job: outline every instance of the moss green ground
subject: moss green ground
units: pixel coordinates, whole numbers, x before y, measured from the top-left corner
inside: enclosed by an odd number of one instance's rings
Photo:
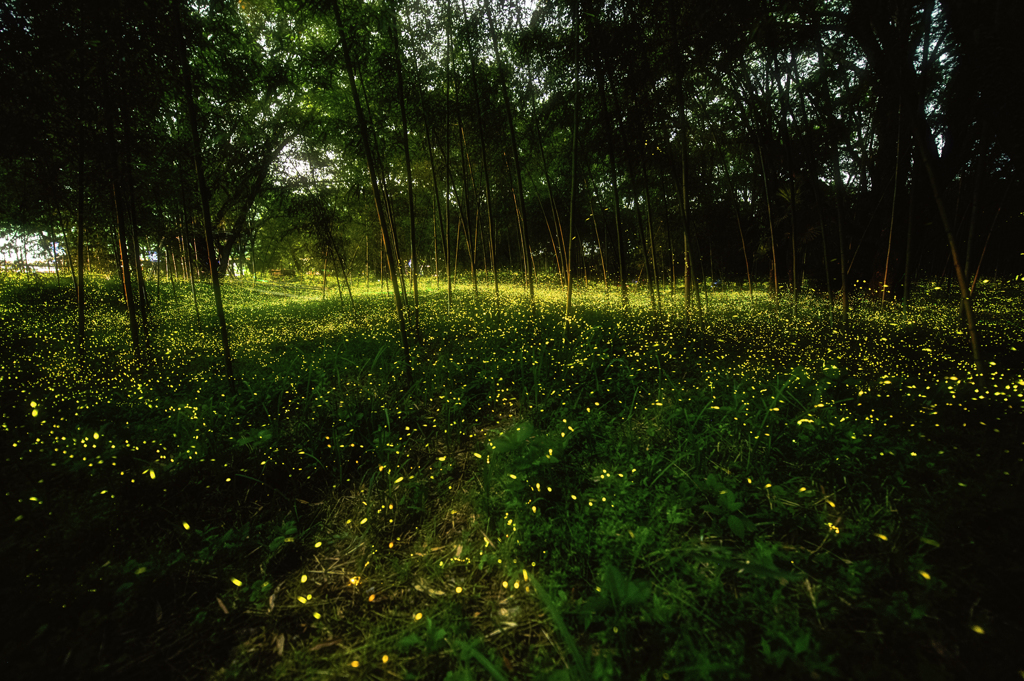
[[[226,282],[225,297],[238,377],[234,391],[222,378],[209,290],[200,285],[199,320],[185,287],[162,283],[140,359],[133,360],[117,288],[99,277],[89,283],[88,346],[81,353],[74,342],[74,300],[67,283],[10,275],[0,279],[0,436],[4,441],[4,507],[0,552],[5,678],[822,679],[1018,679],[1024,667],[1022,612],[1022,328],[1019,284],[987,282],[977,300],[987,372],[975,376],[956,308],[944,285],[920,285],[908,306],[858,299],[849,324],[840,324],[821,295],[792,302],[734,290],[707,292],[687,314],[680,295],[662,295],[660,312],[638,291],[627,306],[598,286],[577,289],[575,316],[565,320],[561,288],[542,282],[533,308],[510,279],[496,305],[491,286],[457,285],[451,307],[435,281],[423,286],[411,384],[405,381],[393,305],[376,284],[356,286],[354,303],[332,291],[325,302],[313,281]]]

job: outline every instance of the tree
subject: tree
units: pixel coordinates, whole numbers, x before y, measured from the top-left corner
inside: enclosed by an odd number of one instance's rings
[[[223,351],[224,370],[233,390],[235,386],[228,331],[222,301],[219,270],[214,266],[213,255],[214,234],[210,213],[209,190],[206,181],[192,80],[192,74],[180,20],[181,5],[180,0],[174,9],[179,39],[179,61],[184,91],[184,100],[191,135],[196,179],[199,189],[207,254],[213,287],[215,305]]]
[[[357,123],[369,174],[374,203],[381,229],[382,239],[391,279],[405,362],[406,379],[411,383],[411,365],[408,340],[405,324],[402,301],[399,290],[396,272],[397,260],[397,250],[389,236],[383,213],[382,199],[378,185],[378,180],[371,146],[369,130],[365,118],[355,77],[355,72],[350,52],[348,38],[346,34],[347,28],[338,5],[338,0],[334,0],[332,4],[350,90],[357,118]]]

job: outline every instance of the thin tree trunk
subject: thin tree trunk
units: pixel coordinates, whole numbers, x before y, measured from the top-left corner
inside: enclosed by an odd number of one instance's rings
[[[515,186],[511,168],[509,167],[507,154],[504,154],[506,169],[506,173],[509,179],[510,193],[512,197],[516,216],[517,235],[519,236],[519,242],[520,248],[524,261],[524,287],[526,286],[525,275],[528,271],[527,266],[527,252],[524,237],[523,225],[524,221],[521,198],[517,192]],[[511,246],[511,238],[509,241],[509,250],[510,264],[512,259]]]
[[[718,141],[717,135],[712,132],[712,136],[716,146],[721,156],[726,177],[728,190],[740,237],[745,266],[748,282],[748,290],[752,304],[753,302],[753,290],[752,277],[742,224],[741,217],[739,213],[735,195],[735,189],[733,183],[726,156]]]
[[[599,71],[599,92],[602,110],[602,116],[608,148],[613,198],[613,214],[616,237],[616,253],[618,261],[621,293],[623,303],[627,303],[627,279],[626,264],[619,210],[619,197],[614,138],[613,129],[607,103],[607,96],[605,90],[605,67]]]
[[[171,283],[172,291],[172,298],[176,303],[177,297],[176,289],[177,269],[176,261],[174,257],[173,247],[165,246],[165,262],[168,262],[170,268],[168,275]]]
[[[651,297],[652,309],[656,309],[660,310],[660,288],[659,279],[657,271],[656,252],[656,246],[654,241],[649,184],[646,163],[646,159],[642,163],[642,171],[644,186],[644,198],[647,228],[647,235],[650,245],[650,259],[651,269],[649,279],[649,287],[651,291]],[[657,305],[655,302],[655,296],[657,296]]]
[[[350,299],[350,305],[354,310],[354,299],[351,287],[347,273],[347,267],[346,262],[339,249],[336,240],[331,236],[330,243],[335,255],[335,274],[337,279],[337,270],[340,268]],[[339,281],[339,296],[342,295]]]
[[[753,304],[753,292],[752,277],[745,242],[745,236],[743,232],[741,220],[737,207],[734,202],[733,208],[737,223],[737,225],[741,240],[741,244],[744,257],[746,272],[748,280],[748,289],[751,301]]]
[[[61,277],[56,246],[57,241],[55,231],[51,228],[48,240],[50,244],[51,253],[53,260],[54,275],[58,285],[61,283]],[[54,219],[59,222],[59,211],[54,210]]]
[[[131,270],[129,266],[124,221],[124,213],[123,200],[118,190],[118,186],[115,181],[112,186],[116,214],[118,249],[118,262],[128,314],[133,356],[137,359],[139,358],[139,332],[135,299],[131,282]]]
[[[981,143],[982,150],[976,160],[975,179],[971,205],[966,250],[964,261],[964,271],[969,275],[971,268],[973,247],[975,239],[983,173],[985,160],[985,150],[987,146],[986,133],[986,125],[982,122]],[[974,288],[972,283],[971,290],[972,296]]]
[[[650,270],[651,259],[648,247],[648,241],[644,233],[643,220],[639,211],[634,206],[634,210],[637,223],[637,230],[642,248],[643,262],[643,266],[641,271],[645,274],[646,282],[648,286],[652,312],[655,308],[655,300],[653,284],[653,274]],[[635,174],[631,173],[634,177],[634,182],[636,181]]]
[[[159,301],[161,295],[160,276],[160,257],[161,255],[159,246],[158,244],[156,251],[155,250],[156,256],[155,270],[156,276],[156,289],[155,300]],[[166,268],[166,261],[165,263],[164,262]]]
[[[489,0],[485,0],[484,5],[488,20],[494,50],[497,58],[504,104],[508,123],[515,168],[518,191],[521,207],[525,206],[519,147],[513,112],[506,74],[506,66],[498,43],[496,27],[491,11]],[[517,212],[524,251],[524,273],[531,306],[534,300],[534,287],[532,267],[532,251],[528,232],[524,220],[524,210]]]
[[[214,241],[209,202],[209,191],[206,181],[202,157],[197,118],[197,110],[193,93],[192,75],[185,44],[185,39],[181,24],[181,4],[180,0],[175,9],[176,30],[179,44],[180,67],[182,71],[188,121],[191,133],[193,155],[200,196],[207,250],[215,303],[223,351],[225,374],[233,391],[235,386],[228,332],[222,301],[219,277],[214,262]]]
[[[551,222],[545,209],[543,200],[539,200],[538,202],[552,248],[552,252],[558,277],[560,287],[565,284],[561,252],[555,236],[555,232],[552,228]],[[532,187],[539,198],[541,193],[534,182]]]
[[[134,164],[131,141],[132,137],[132,130],[128,113],[122,110],[123,120],[122,124],[125,140],[127,196],[127,215],[129,223],[129,233],[133,266],[136,276],[138,299],[138,311],[143,331],[143,340],[148,343],[148,316],[149,304],[138,241],[138,233],[137,214],[135,208],[134,185],[132,169]]]
[[[773,64],[775,68],[781,106],[780,124],[782,129],[789,176],[788,181],[790,197],[790,217],[792,285],[792,314],[795,319],[797,308],[799,279],[798,275],[797,238],[798,229],[797,214],[797,190],[792,149],[792,140],[789,130],[789,84],[794,78],[788,78],[784,89],[781,78],[781,70],[778,65],[777,58],[773,56]]]
[[[84,155],[80,113],[79,120],[80,125],[78,143],[78,156],[77,185],[76,189],[77,197],[77,255],[78,265],[77,290],[77,336],[79,352],[84,352],[85,334],[85,284],[84,279],[85,269],[84,246],[85,227],[84,220]]]
[[[496,263],[495,238],[492,211],[491,183],[480,95],[477,78],[478,64],[477,53],[470,49],[471,69],[471,83],[474,93],[474,99],[478,133],[480,140],[485,186],[485,195],[490,255],[496,300],[500,298]],[[463,14],[466,15],[465,4],[463,0]]]
[[[465,137],[465,130],[462,123],[461,110],[457,114],[457,123],[459,132],[461,164],[462,169],[463,198],[460,208],[460,219],[465,228],[465,236],[470,264],[471,279],[473,284],[474,299],[478,298],[478,284],[476,274],[475,254],[470,244],[470,218],[469,214],[471,197],[470,190],[470,176],[472,172],[468,157],[468,144]],[[458,237],[456,243],[456,252],[458,248]],[[456,98],[458,101],[458,90],[456,90]]]
[[[774,295],[777,300],[779,292],[778,283],[777,261],[774,234],[774,227],[771,209],[771,198],[767,181],[767,174],[764,161],[761,141],[758,134],[757,147],[761,168],[764,188],[770,239],[771,243],[772,259],[773,289]]]
[[[263,220],[259,220],[252,235],[251,246],[251,254],[250,259],[253,278],[253,291],[257,282],[257,262],[258,240],[258,233],[260,224]]]
[[[182,257],[183,267],[187,270],[194,306],[197,324],[201,323],[199,314],[197,293],[195,283],[194,262],[189,258],[184,246],[184,234],[182,237]]]
[[[965,275],[960,263],[954,236],[934,167],[939,155],[934,146],[934,141],[930,136],[926,137],[926,120],[924,116],[923,99],[919,98],[918,109],[913,117],[914,133],[918,149],[933,195],[938,211],[941,223],[945,232],[952,261],[961,293],[961,305],[965,316],[975,367],[979,375],[983,375],[984,371],[980,349],[980,339],[975,323],[970,294]]]
[[[450,90],[451,86],[451,49],[450,4],[445,3],[445,30],[446,36],[445,59],[445,95],[444,144],[445,182],[444,230],[442,237],[442,247],[446,268],[447,292],[447,308],[450,314],[452,310],[452,279],[453,275],[450,226],[451,158],[451,144],[450,140],[451,116]]]
[[[402,137],[405,156],[406,173],[410,222],[410,241],[411,273],[413,288],[413,308],[414,328],[418,341],[422,343],[419,318],[418,276],[418,259],[416,233],[416,221],[414,199],[414,188],[411,169],[411,158],[408,131],[409,127],[405,103],[403,53],[399,40],[398,29],[398,17],[395,13],[394,20],[395,24],[392,29],[397,71],[398,96],[402,125]]]
[[[434,215],[434,269],[437,287],[440,288],[440,271],[438,265],[437,242],[437,223],[440,218],[441,205],[437,174],[433,148],[431,137],[429,121],[424,111],[424,126],[426,137],[426,144],[430,166],[437,211]]]
[[[586,177],[584,177],[584,191],[587,192],[590,211],[590,220],[593,224],[602,270],[602,275],[606,293],[608,292],[607,274],[602,244],[599,231],[597,224],[597,214],[595,211],[593,201],[593,194],[590,192],[586,182]]]
[[[849,322],[849,291],[846,260],[846,247],[843,229],[843,219],[842,204],[843,188],[838,148],[833,146],[833,166],[835,190],[835,198],[837,217],[837,228],[840,245],[840,257],[842,304],[843,311],[842,318],[844,325]]]
[[[896,146],[896,161],[894,173],[894,185],[886,257],[881,285],[882,289],[881,294],[881,299],[884,304],[886,298],[886,294],[888,287],[888,275],[890,259],[892,247],[892,238],[895,225],[895,217],[899,186],[899,177],[900,147],[902,128],[902,102],[899,107],[899,117],[897,141]]]
[[[980,274],[981,265],[982,265],[989,241],[1006,198],[1012,185],[1008,184],[1007,189],[997,209],[987,234],[983,248],[977,264],[975,274],[972,281],[971,290],[971,297],[973,300],[975,287]]]
[[[134,293],[131,282],[131,269],[128,262],[127,241],[125,226],[125,209],[123,191],[120,185],[122,161],[115,131],[115,106],[109,91],[109,86],[104,79],[104,95],[106,120],[112,166],[114,167],[115,177],[111,184],[115,215],[117,247],[115,255],[124,293],[128,316],[133,358],[139,359],[139,333]]]
[[[325,244],[324,252],[322,270],[322,300],[326,300],[327,267],[327,265],[329,250]]]
[[[687,125],[681,156],[680,188],[678,192],[683,223],[683,247],[684,269],[684,296],[686,308],[689,309],[693,280],[692,245],[691,247],[688,190],[688,182],[687,182],[689,163],[688,151],[689,147],[688,121],[685,121]]]
[[[388,242],[386,225],[382,210],[381,201],[368,127],[364,115],[355,78],[346,32],[337,0],[334,1],[333,8],[341,45],[361,138],[371,183],[371,188],[384,242],[384,248],[389,266],[405,362],[405,373],[407,381],[411,384],[412,378],[408,339],[406,330],[401,298],[395,269],[397,264],[397,250]]]
[[[574,96],[573,121],[570,164],[571,166],[569,194],[570,192],[568,227],[568,243],[565,251],[565,262],[567,287],[566,310],[565,314],[567,319],[572,316],[572,299],[573,287],[572,264],[572,246],[574,235],[574,229],[576,206],[577,138],[579,119],[580,93],[579,72],[580,68],[579,45],[579,20],[578,11],[579,5],[577,2],[576,6],[575,29],[575,53]]]
[[[551,221],[554,225],[554,231],[548,223],[549,237],[551,241],[560,283],[565,285],[564,266],[566,257],[565,252],[565,240],[561,225],[560,217],[552,190],[552,184],[548,170],[545,154],[543,150],[543,144],[539,142],[538,149],[540,155],[542,168],[545,180],[545,185],[552,214]],[[538,195],[539,205],[547,223],[547,215],[544,211],[543,200],[534,183],[533,188]],[[540,138],[539,124],[536,135]]]
[[[903,293],[902,304],[905,305],[909,302],[911,288],[910,281],[912,238],[914,223],[914,191],[917,181],[916,174],[917,176],[916,167],[912,164],[909,171],[909,184],[910,182],[909,192],[907,226],[907,232],[903,281]]]

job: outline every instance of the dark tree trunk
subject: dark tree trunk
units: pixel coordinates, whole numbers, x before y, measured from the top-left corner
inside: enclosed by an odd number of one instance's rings
[[[477,78],[478,64],[477,54],[474,50],[470,50],[471,68],[471,84],[473,88],[476,119],[479,138],[480,138],[486,207],[489,250],[496,300],[500,299],[496,260],[495,239],[492,211],[491,182],[484,127],[479,86]],[[467,13],[463,1],[463,14]]]
[[[622,235],[619,208],[618,172],[616,166],[616,152],[613,129],[607,103],[605,68],[599,72],[599,93],[601,102],[602,118],[608,148],[613,197],[613,214],[616,238],[616,253],[618,261],[621,293],[623,303],[627,302],[627,267]]]
[[[232,390],[236,390],[233,369],[228,331],[223,306],[218,271],[213,262],[214,241],[209,202],[209,190],[206,183],[197,118],[197,109],[193,93],[192,74],[185,43],[185,39],[181,24],[181,4],[180,0],[175,8],[176,33],[178,38],[180,66],[183,78],[185,104],[191,134],[192,148],[196,175],[200,196],[206,244],[214,294],[215,305],[223,351],[224,371]]]
[[[411,158],[408,131],[408,122],[405,102],[403,52],[399,41],[398,24],[398,17],[396,13],[393,18],[394,24],[392,28],[393,36],[393,42],[397,67],[398,98],[402,123],[402,141],[405,157],[408,198],[408,207],[410,219],[410,245],[411,271],[413,290],[413,308],[414,328],[418,341],[422,343],[419,319],[418,274],[418,260],[416,230],[416,221],[414,197],[414,188],[411,167]]]
[[[81,116],[80,112],[79,119],[79,128],[77,168],[77,258],[78,262],[77,293],[77,338],[79,351],[84,353],[85,333],[85,284],[84,279],[85,269],[84,246],[85,231],[84,212],[84,146]]]
[[[985,373],[980,350],[980,339],[975,323],[970,292],[965,275],[960,263],[953,230],[947,213],[935,167],[938,160],[938,154],[934,140],[928,130],[925,115],[923,97],[919,97],[912,118],[916,143],[933,195],[939,215],[940,221],[944,230],[961,295],[961,304],[966,323],[976,370],[980,376]]]
[[[524,272],[531,305],[534,300],[534,287],[532,267],[532,252],[529,234],[524,221],[524,196],[519,147],[510,94],[507,81],[506,68],[498,42],[496,27],[491,11],[489,0],[485,0],[484,6],[488,19],[490,32],[495,53],[497,57],[504,105],[508,124],[515,169],[520,209],[517,214],[523,247]]]
[[[408,339],[404,318],[402,302],[396,272],[397,251],[388,238],[386,223],[382,210],[381,199],[373,156],[368,127],[363,111],[355,77],[346,31],[337,0],[332,4],[351,92],[356,113],[357,122],[370,178],[373,197],[381,229],[384,249],[390,273],[405,363],[405,374],[407,382],[411,384],[412,378]]]

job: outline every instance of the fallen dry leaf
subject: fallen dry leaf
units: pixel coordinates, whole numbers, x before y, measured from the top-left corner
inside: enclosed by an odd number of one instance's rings
[[[311,647],[310,650],[314,651],[333,646],[340,645],[343,643],[343,639],[337,638],[324,642],[322,642]]]

